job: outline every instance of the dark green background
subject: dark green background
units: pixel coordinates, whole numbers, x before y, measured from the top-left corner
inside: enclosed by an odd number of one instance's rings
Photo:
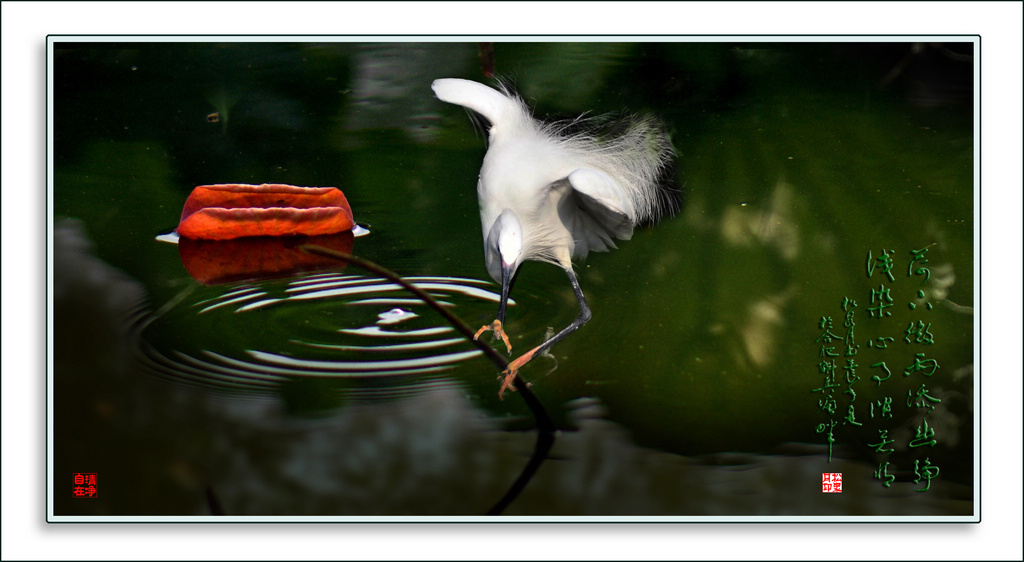
[[[812,43],[536,43],[495,43],[494,65],[545,118],[628,109],[652,112],[665,119],[679,157],[677,178],[686,191],[682,211],[606,254],[593,254],[577,269],[595,319],[553,349],[559,364],[532,364],[522,372],[565,433],[550,460],[512,514],[966,514],[973,509],[974,104],[972,44]],[[278,183],[339,186],[371,235],[356,239],[355,252],[407,276],[427,275],[486,279],[474,186],[485,144],[461,109],[437,101],[429,88],[434,78],[459,77],[485,81],[476,43],[180,43],[57,43],[52,56],[53,202],[55,228],[92,241],[92,251],[55,249],[54,361],[56,514],[205,514],[214,498],[230,514],[479,514],[498,498],[527,460],[532,422],[517,395],[499,402],[493,366],[481,358],[426,380],[365,381],[295,378],[268,393],[230,392],[154,375],[136,360],[140,344],[174,351],[269,349],[282,344],[292,323],[326,334],[344,325],[308,323],[331,303],[277,310],[273,316],[198,316],[190,305],[222,294],[232,287],[201,287],[183,270],[176,248],[153,239],[174,226],[193,186],[214,183]],[[838,426],[832,464],[815,427],[829,418],[817,408],[819,318],[830,315],[841,330],[843,297],[857,300],[857,427]],[[576,316],[574,297],[561,270],[532,262],[520,270],[508,325],[519,353]],[[926,451],[899,449],[888,459],[898,480],[890,490],[870,477],[883,459],[870,450],[881,428],[908,442],[924,413],[903,403],[922,382],[943,404],[927,417],[939,443]],[[351,445],[376,432],[374,418],[407,416],[424,435],[367,453],[366,469],[333,473]],[[932,277],[922,288],[933,308],[908,309],[922,278],[906,276],[910,251],[927,247]],[[489,419],[459,447],[443,445],[466,424],[436,425],[431,417],[453,409]],[[69,499],[71,471],[99,472],[103,494],[96,500]],[[872,291],[885,281],[897,301],[892,318],[868,319]],[[895,251],[895,282],[866,274],[867,254]],[[942,471],[929,492],[915,493],[913,463],[926,457]],[[344,489],[369,490],[367,471],[386,482],[388,500],[317,488],[329,481]],[[904,327],[920,318],[932,325],[933,346],[903,344]],[[491,303],[460,302],[454,311],[475,326],[494,317]],[[843,502],[820,493],[820,472],[845,473]],[[942,366],[932,377],[901,374],[918,351]],[[417,447],[429,447],[452,465],[437,473],[423,470]],[[894,419],[869,418],[869,403],[889,396],[895,401]],[[886,359],[894,377],[876,389],[869,365]],[[418,411],[431,389],[444,390],[444,406]],[[101,262],[99,280],[74,260],[91,253]],[[867,347],[867,341],[886,334],[897,339],[885,352]],[[486,483],[468,484],[466,473],[488,472]],[[361,400],[352,388],[376,390],[373,401]],[[374,462],[397,450],[407,451],[391,464]],[[265,281],[267,291],[280,290],[286,281]],[[336,449],[311,442],[324,433]],[[839,393],[840,421],[849,400]]]

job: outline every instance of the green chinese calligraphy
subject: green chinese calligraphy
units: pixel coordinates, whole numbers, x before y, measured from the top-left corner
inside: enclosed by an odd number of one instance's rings
[[[861,423],[856,421],[854,407],[851,403],[848,407],[847,414],[844,420],[844,425],[848,423],[851,425],[860,426],[864,425]]]
[[[941,399],[935,398],[929,395],[924,383],[923,382],[914,395],[908,389],[906,407],[929,408],[928,413],[930,413],[936,408],[935,404],[941,403]]]
[[[878,429],[880,439],[879,443],[871,444],[867,445],[870,447],[874,447],[874,451],[887,455],[895,450],[887,447],[896,441],[888,438],[888,430],[884,429]]]
[[[838,407],[836,399],[830,395],[824,397],[818,401],[819,410],[828,414],[832,415],[837,411]]]
[[[868,344],[862,350],[855,337],[857,300],[844,296],[840,307],[844,315],[841,328],[833,322],[834,315],[821,316],[818,322],[818,372],[824,382],[811,391],[818,394],[818,411],[827,415],[828,420],[816,426],[816,433],[825,435],[828,446],[828,463],[832,458],[836,426],[843,426],[843,433],[877,432],[877,438],[861,438],[879,463],[873,475],[887,489],[898,480],[910,482],[909,466],[901,466],[903,453],[916,451],[921,456],[938,443],[935,429],[929,426],[927,417],[941,402],[922,382],[914,391],[911,381],[890,381],[894,369],[898,372],[901,364],[904,377],[920,374],[930,381],[941,366],[935,358],[941,354],[923,346],[934,346],[933,321],[938,327],[940,315],[928,316],[933,308],[927,297],[931,275],[929,254],[935,243],[899,255],[891,249],[868,251],[864,270],[869,281],[870,300],[866,307],[870,320],[864,328],[874,333],[863,334]],[[938,476],[939,468],[919,456],[914,462],[914,474],[917,492],[930,490],[930,482]],[[860,362],[871,367],[865,376],[876,383],[876,388],[864,387],[856,389],[855,385],[861,378]],[[909,435],[894,433],[890,426],[895,420],[908,421],[912,430]],[[859,393],[862,404],[867,401],[869,418],[857,418],[854,405]],[[897,337],[885,334],[899,334],[899,325],[904,325],[902,342],[906,347],[896,343]],[[884,380],[893,391],[884,393],[879,390]],[[910,311],[893,307],[906,301]],[[895,459],[893,474],[889,473],[890,459]],[[909,321],[906,316],[897,321],[901,315],[920,316]],[[846,401],[846,409],[839,406],[838,401]],[[891,361],[897,366],[891,369],[886,363]],[[906,389],[906,400],[899,399]],[[927,353],[913,351],[927,349]],[[915,416],[911,421],[904,416]],[[905,265],[906,276],[901,275]]]
[[[915,490],[918,492],[924,492],[930,490],[930,482],[938,476],[939,472],[939,467],[930,464],[930,459],[926,456],[923,467],[919,465],[919,461],[915,459],[915,466],[914,470],[916,478],[915,478],[914,482],[919,484],[921,480],[925,480],[925,488]]]
[[[876,338],[873,340],[869,340],[868,346],[873,347],[877,349],[887,349],[887,343],[895,341],[893,337],[887,337],[881,336]]]
[[[924,300],[926,297],[924,290],[917,290],[917,298],[920,300]],[[915,302],[912,301],[908,303],[909,309],[914,310],[916,309],[917,305]],[[933,305],[929,302],[925,302],[925,306],[927,310],[933,310]]]
[[[878,383],[876,388],[880,387],[881,383],[882,382],[889,379],[891,377],[891,373],[887,366],[886,367],[885,360],[871,365],[871,368],[875,368],[879,367],[886,373],[884,378],[874,375],[870,378],[874,381]]]
[[[824,331],[815,341],[817,343],[824,339],[826,344],[831,342],[831,341],[839,339],[839,337],[831,333],[833,322],[831,316],[822,316],[819,320],[818,325],[819,329]]]
[[[918,321],[916,327],[912,320],[905,332],[904,343],[916,343],[926,345],[933,345],[934,341],[933,336],[930,331],[931,323],[926,324],[922,321]]]
[[[910,251],[912,258],[908,266],[908,271],[907,276],[917,275],[925,277],[921,282],[922,286],[930,277],[930,270],[923,265],[928,263],[928,261],[925,257],[925,255],[930,247],[935,245],[934,243],[920,250],[912,250]],[[915,270],[914,265],[919,262],[920,266]]]
[[[929,377],[940,367],[935,359],[929,359],[921,360],[925,357],[925,353],[915,353],[915,359],[913,363],[904,370],[904,376],[908,376],[913,373],[930,369],[925,375]]]
[[[846,347],[845,354],[846,357],[851,357],[857,354],[859,346],[855,341],[854,332],[855,323],[854,318],[854,309],[857,305],[855,300],[844,297],[841,308],[846,312],[846,317],[844,322],[844,326],[847,330],[845,340]]]
[[[871,304],[880,303],[876,306],[867,308],[870,317],[875,318],[879,318],[891,316],[891,312],[887,309],[892,307],[894,302],[890,294],[890,289],[881,284],[878,290],[871,289]]]
[[[871,250],[868,252],[867,263],[867,276],[870,278],[873,274],[876,267],[882,273],[888,277],[891,282],[895,280],[892,273],[893,263],[892,256],[896,252],[893,250],[883,250],[881,255],[873,259]]]
[[[828,461],[830,464],[832,457],[833,444],[835,441],[833,431],[835,427],[836,423],[834,420],[829,420],[829,422],[820,424],[816,427],[816,432],[820,434],[822,433],[826,433],[826,440],[828,444]]]
[[[870,417],[874,419],[875,406],[877,405],[879,409],[879,417],[883,418],[887,417],[891,419],[893,417],[892,410],[892,397],[884,397],[883,399],[870,403]]]
[[[915,437],[909,442],[908,446],[911,448],[926,446],[934,447],[937,442],[934,438],[935,434],[934,429],[930,428],[927,423],[927,419],[924,419],[922,425],[916,428]]]
[[[887,469],[890,461],[885,461],[879,465],[878,469],[874,472],[873,477],[882,481],[884,487],[889,488],[894,480],[895,482],[895,476],[888,474]]]

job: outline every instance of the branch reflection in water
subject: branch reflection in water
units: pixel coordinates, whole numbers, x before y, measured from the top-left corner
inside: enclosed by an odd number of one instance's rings
[[[425,302],[443,317],[464,336],[475,345],[503,372],[508,366],[508,360],[491,347],[477,340],[474,330],[440,304],[424,290],[408,282],[393,272],[371,261],[359,257],[329,249],[312,245],[302,246],[305,251],[320,255],[331,256],[339,260],[351,263],[385,277],[401,286]],[[504,496],[488,511],[488,515],[499,515],[521,493],[543,462],[554,443],[554,426],[552,420],[522,378],[517,375],[512,382],[512,387],[519,392],[536,419],[538,433],[533,455],[523,471]]]

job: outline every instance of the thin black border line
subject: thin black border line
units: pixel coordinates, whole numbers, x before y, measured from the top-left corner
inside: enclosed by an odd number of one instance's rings
[[[45,523],[50,524],[177,524],[233,523],[350,524],[406,524],[410,523],[457,524],[475,523],[496,524],[525,523],[529,524],[546,523],[577,524],[586,523],[629,524],[894,524],[980,524],[982,520],[983,483],[982,382],[980,375],[982,355],[982,334],[981,305],[983,297],[981,288],[982,242],[982,162],[983,158],[982,111],[983,86],[982,65],[982,34],[844,34],[840,35],[814,34],[781,35],[765,34],[744,35],[735,37],[905,37],[909,38],[952,37],[974,38],[977,46],[976,61],[977,80],[975,84],[975,143],[976,157],[972,157],[977,183],[972,186],[977,198],[975,228],[977,239],[973,249],[976,254],[974,276],[976,297],[974,326],[976,347],[974,351],[975,365],[973,376],[976,387],[977,408],[975,414],[977,428],[973,437],[977,449],[974,499],[976,521],[924,521],[920,519],[904,521],[840,521],[830,520],[808,521],[788,520],[766,521],[722,521],[711,519],[700,521],[662,521],[647,519],[636,521],[589,521],[581,517],[574,518],[567,516],[565,521],[503,521],[474,516],[474,520],[470,521],[456,518],[450,521],[422,521],[405,519],[393,521],[248,521],[236,518],[226,521],[54,521],[52,517],[72,517],[53,514],[50,491],[54,484],[50,454],[52,443],[49,438],[52,410],[49,406],[52,396],[50,384],[52,366],[49,357],[52,342],[49,337],[52,289],[50,275],[52,216],[50,212],[50,176],[51,154],[49,148],[52,97],[50,79],[53,52],[58,42],[75,43],[69,40],[59,41],[57,37],[121,37],[125,38],[200,37],[327,37],[335,38],[448,37],[456,38],[489,37],[576,37],[685,38],[734,37],[720,34],[700,35],[654,35],[634,34],[594,35],[574,34],[553,36],[536,34],[516,35],[415,34],[384,35],[380,34],[358,35],[227,34],[221,35],[155,34],[147,35],[95,34],[54,34],[46,34],[46,69],[44,82],[46,94],[44,149],[44,197],[46,213],[44,238],[47,254],[44,264],[46,287],[44,302],[46,313],[44,317],[45,381],[47,409],[43,435],[46,445],[46,478],[44,483],[46,503]],[[183,518],[202,519],[205,516],[179,516]],[[665,518],[690,516],[644,516]],[[438,520],[439,516],[422,516]],[[131,43],[140,43],[143,41],[125,41]],[[941,517],[962,517],[958,516],[936,516]],[[811,43],[827,41],[807,41]],[[548,516],[535,516],[540,519]]]

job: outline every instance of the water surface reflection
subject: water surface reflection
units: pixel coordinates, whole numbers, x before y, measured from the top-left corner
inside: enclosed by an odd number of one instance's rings
[[[367,393],[370,379],[389,378],[387,389],[375,389],[379,398],[450,378],[457,366],[482,354],[421,300],[410,297],[402,286],[381,278],[339,273],[313,273],[279,281],[260,281],[213,288],[188,288],[188,297],[142,321],[138,331],[143,358],[154,370],[171,379],[224,389],[267,392],[315,378],[338,382],[337,386],[317,384],[316,392]],[[411,277],[406,280],[431,295],[441,305],[466,313],[464,309],[492,308],[499,298],[490,282],[464,278],[438,277]],[[256,338],[250,334],[252,325],[264,326]],[[193,335],[208,334],[203,338],[180,338],[181,334]]]

